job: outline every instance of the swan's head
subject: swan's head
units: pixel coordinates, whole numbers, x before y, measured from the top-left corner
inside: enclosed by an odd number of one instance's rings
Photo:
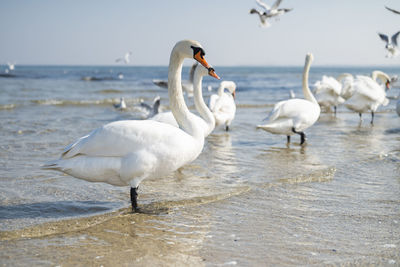
[[[220,87],[228,90],[231,94],[234,99],[235,99],[236,91],[236,84],[232,81],[223,81],[220,83]]]
[[[306,58],[306,63],[311,63],[314,59],[313,54],[311,53],[307,53]]]
[[[203,48],[199,42],[192,40],[184,40],[177,43],[174,48],[173,51],[179,53],[181,57],[188,58],[193,58],[207,69],[209,75],[218,79],[219,79],[218,75],[216,75],[214,69],[211,68],[211,67],[205,59],[205,52]]]

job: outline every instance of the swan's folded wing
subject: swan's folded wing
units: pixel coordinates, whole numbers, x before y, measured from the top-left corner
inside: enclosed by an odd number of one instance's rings
[[[357,80],[355,81],[353,85],[355,94],[359,94],[364,96],[372,101],[379,101],[379,100],[384,98],[386,95],[383,88],[372,79],[370,77],[364,76],[357,76]]]
[[[104,156],[108,157],[123,156],[141,149],[148,148],[156,148],[157,144],[162,143],[171,136],[184,135],[186,134],[179,129],[170,125],[150,120],[140,121],[118,121],[107,124],[95,130],[88,135],[79,139],[74,143],[68,146],[64,151],[61,158],[70,158],[80,154],[92,156]]]
[[[313,105],[311,102],[303,99],[290,99],[288,100],[279,102],[276,104],[268,117],[269,122],[270,121],[274,121],[281,118],[293,118],[297,117],[302,114],[306,114],[310,112],[310,106]]]

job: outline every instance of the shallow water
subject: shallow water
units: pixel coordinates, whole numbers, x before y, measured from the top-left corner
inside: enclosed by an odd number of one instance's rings
[[[287,98],[290,88],[301,98],[301,68],[215,68],[222,79],[235,81],[238,85],[236,117],[229,132],[217,129],[207,138],[203,152],[195,161],[167,177],[143,181],[139,191],[139,202],[145,214],[129,214],[129,188],[85,182],[57,172],[41,170],[40,165],[59,156],[65,146],[77,138],[106,123],[116,120],[142,118],[145,114],[137,107],[140,100],[150,103],[156,95],[160,95],[163,108],[168,109],[167,90],[155,87],[150,80],[166,78],[166,67],[142,67],[122,68],[100,67],[31,67],[17,66],[14,77],[0,78],[0,264],[7,266],[133,265],[138,266],[161,265],[249,266],[272,265],[296,266],[301,265],[400,265],[400,119],[394,111],[394,101],[378,110],[373,127],[369,124],[370,114],[365,114],[361,124],[357,115],[340,106],[336,118],[329,114],[322,114],[318,122],[306,132],[308,141],[306,146],[300,146],[298,136],[292,136],[292,145],[286,146],[286,136],[271,135],[255,128],[276,102]],[[345,72],[367,75],[373,68],[312,68],[309,79],[312,84],[324,74],[335,75]],[[112,106],[122,95],[130,108],[125,112],[115,111]],[[205,77],[204,88],[210,85],[216,90],[218,82]],[[400,68],[382,69],[392,75],[400,73]],[[389,95],[398,95],[398,88],[393,88]],[[118,79],[118,73],[123,73],[124,79]],[[189,106],[193,108],[192,99],[188,99]],[[90,82],[84,77],[96,77]],[[205,90],[206,99],[212,93]],[[184,68],[185,79],[189,68]]]

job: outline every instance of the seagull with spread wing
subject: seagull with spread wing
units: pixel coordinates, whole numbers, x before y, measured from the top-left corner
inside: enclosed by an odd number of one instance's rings
[[[124,56],[123,58],[118,58],[114,61],[117,62],[125,62],[123,63],[128,64],[130,61],[130,57],[132,54],[132,52],[127,52]]]
[[[395,10],[390,8],[386,6],[385,7],[386,9],[396,14],[400,14],[400,11]]]
[[[386,56],[386,57],[390,57],[392,58],[397,56],[399,51],[398,48],[397,39],[400,33],[400,31],[392,35],[390,42],[389,39],[390,38],[386,35],[381,33],[378,33],[379,36],[386,44],[385,48],[387,49],[388,53]]]
[[[269,27],[270,25],[268,21],[268,19],[276,17],[278,20],[279,16],[280,16],[292,10],[293,9],[279,8],[278,8],[282,0],[277,0],[271,7],[269,6],[265,3],[260,0],[256,0],[257,4],[264,9],[264,11],[260,11],[255,9],[254,8],[250,10],[250,14],[258,14],[260,19],[261,25],[259,26],[264,27]]]

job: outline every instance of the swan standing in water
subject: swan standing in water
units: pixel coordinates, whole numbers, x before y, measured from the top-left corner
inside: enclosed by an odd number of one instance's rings
[[[225,130],[228,131],[229,127],[235,116],[236,110],[235,98],[236,90],[236,84],[232,81],[222,81],[218,89],[218,94],[214,94],[210,96],[209,107],[213,114],[215,118],[216,125],[225,125]],[[224,92],[225,88],[230,92],[228,93]]]
[[[206,137],[214,130],[215,126],[215,120],[214,116],[204,102],[202,91],[202,82],[203,76],[209,75],[219,79],[219,78],[215,73],[213,69],[207,69],[199,65],[195,67],[193,83],[194,89],[194,101],[196,110],[200,113],[200,117],[196,117],[197,123],[201,126],[204,131],[204,137]],[[151,119],[157,121],[170,124],[176,127],[179,127],[172,113],[173,112],[164,112],[160,113]]]
[[[196,116],[189,111],[184,100],[181,84],[181,74],[184,58],[194,58],[206,68],[210,68],[204,57],[205,53],[199,42],[190,40],[184,40],[177,43],[172,50],[170,57],[168,77],[168,92],[171,110],[180,128],[151,120],[131,120],[111,122],[95,130],[66,147],[60,158],[51,162],[46,163],[43,168],[61,171],[77,178],[93,182],[103,182],[118,186],[130,186],[132,211],[138,211],[137,202],[137,190],[140,183],[143,179],[164,176],[174,171],[197,158],[203,149],[204,143],[204,131],[196,122]]]
[[[259,17],[261,23],[260,26],[263,27],[268,27],[271,25],[268,23],[268,19],[271,18],[275,17],[277,18],[282,15],[292,10],[293,9],[278,9],[278,7],[282,1],[283,0],[276,0],[276,2],[270,7],[265,3],[260,0],[256,0],[257,4],[265,10],[263,12],[255,9],[254,8],[250,10],[250,14],[257,14]]]
[[[392,35],[391,39],[389,42],[389,38],[387,35],[380,33],[378,33],[379,37],[386,43],[385,48],[387,49],[388,53],[386,56],[392,58],[397,56],[399,52],[398,48],[397,39],[400,33],[400,31],[393,35]]]
[[[191,68],[189,74],[189,80],[185,81],[182,82],[182,87],[184,91],[185,92],[186,92],[189,97],[192,97],[193,95],[194,88],[193,86],[194,72],[196,68],[197,64],[195,63],[194,63]],[[154,79],[153,82],[156,85],[162,88],[168,88],[168,82],[164,80]]]
[[[380,71],[374,71],[371,77],[360,75],[356,76],[356,78],[353,84],[354,90],[354,95],[345,102],[345,106],[349,109],[355,112],[359,113],[360,119],[362,118],[362,113],[369,111],[371,112],[371,124],[373,124],[374,114],[380,105],[384,106],[388,105],[389,101],[386,97],[386,90],[390,88],[391,78],[386,74]],[[385,83],[382,87],[377,81],[378,78]]]
[[[341,83],[334,78],[334,77],[323,75],[322,80],[318,81],[313,85],[315,86],[314,93],[316,98],[320,106],[325,108],[326,110],[330,112],[332,106],[334,109],[334,114],[336,117],[337,110],[337,106],[345,102],[345,98],[344,100],[341,96],[342,92],[342,87]]]
[[[279,102],[275,106],[267,118],[268,123],[263,125],[259,125],[256,127],[274,134],[283,134],[287,136],[287,142],[290,143],[290,136],[294,134],[299,134],[301,138],[300,145],[304,144],[306,137],[303,131],[314,124],[318,120],[320,113],[320,106],[310,90],[308,84],[308,79],[310,66],[313,59],[313,56],[310,52],[306,57],[303,73],[302,88],[305,99],[291,99]]]

